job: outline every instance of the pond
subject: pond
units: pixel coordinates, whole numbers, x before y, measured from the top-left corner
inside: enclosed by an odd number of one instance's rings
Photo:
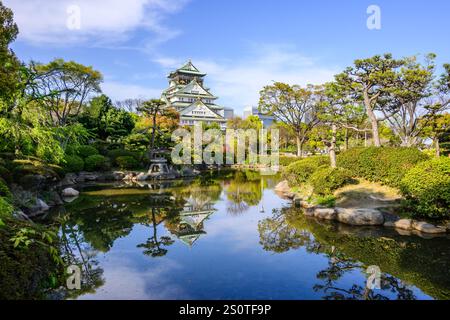
[[[426,239],[416,236],[400,235],[394,230],[379,228],[360,228],[322,222],[305,217],[287,201],[279,197],[273,190],[279,179],[275,176],[262,176],[258,173],[249,171],[226,171],[218,173],[207,174],[189,181],[179,181],[150,184],[111,184],[78,186],[82,192],[79,198],[47,216],[50,223],[59,223],[63,254],[66,261],[82,266],[83,290],[70,292],[69,298],[76,299],[450,299],[450,239],[446,237]],[[367,290],[368,266],[377,266],[381,271],[381,289]]]

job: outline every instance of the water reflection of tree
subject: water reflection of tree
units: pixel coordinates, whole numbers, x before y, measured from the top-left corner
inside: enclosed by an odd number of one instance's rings
[[[250,171],[237,171],[234,177],[225,188],[228,202],[227,205],[227,211],[232,214],[241,214],[248,210],[251,206],[255,206],[259,204],[262,198],[264,188],[266,187],[266,182],[259,173]]]
[[[151,218],[152,228],[153,232],[151,237],[148,239],[146,243],[140,244],[136,246],[139,248],[144,248],[144,254],[154,257],[161,257],[167,254],[168,250],[165,247],[171,246],[174,242],[171,237],[166,236],[158,237],[157,230],[158,225],[165,220],[161,220],[158,224],[156,217],[156,208],[151,208]]]
[[[322,243],[316,240],[313,234],[301,221],[305,221],[306,217],[299,217],[298,213],[295,209],[289,208],[290,209],[274,210],[272,217],[259,222],[258,227],[260,235],[260,243],[265,250],[277,253],[281,253],[302,247],[308,252],[325,255],[328,259],[328,267],[318,272],[316,276],[321,282],[313,287],[314,291],[319,292],[323,292],[323,298],[328,300],[341,299],[346,299],[385,300],[389,298],[383,292],[390,292],[395,295],[397,299],[404,300],[411,300],[416,298],[412,290],[398,279],[388,274],[382,274],[381,279],[381,286],[383,291],[379,292],[371,290],[367,288],[364,281],[363,285],[353,284],[348,288],[343,285],[341,280],[346,275],[353,272],[360,272],[365,270],[365,266],[361,263],[349,257],[331,245],[326,243]],[[292,219],[297,221],[295,225],[292,224]]]
[[[66,298],[74,298],[87,293],[94,293],[98,287],[100,287],[104,284],[103,273],[103,269],[99,265],[97,258],[98,251],[92,248],[85,239],[83,231],[75,226],[70,221],[70,216],[66,215],[67,216],[60,216],[59,220],[61,224],[61,233],[60,237],[61,251],[62,258],[66,266],[75,265],[79,266],[81,270],[81,290],[65,291]]]

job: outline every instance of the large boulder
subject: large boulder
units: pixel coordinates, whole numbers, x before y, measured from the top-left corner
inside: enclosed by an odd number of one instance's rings
[[[314,211],[314,217],[325,220],[336,220],[337,218],[337,214],[335,209],[333,208],[316,208]]]
[[[66,198],[77,197],[79,196],[79,191],[76,190],[72,188],[67,188],[62,191],[62,196]]]
[[[49,210],[50,208],[44,201],[38,198],[36,198],[35,203],[28,207],[28,216],[32,217],[35,216],[39,215]]]
[[[398,229],[407,230],[412,230],[412,220],[410,219],[400,219],[394,223],[394,227]]]
[[[374,226],[383,225],[384,221],[384,217],[382,213],[375,209],[359,208],[361,209],[352,209],[336,208],[337,214],[337,220],[343,223],[356,226]]]
[[[64,178],[61,180],[60,185],[62,187],[75,185],[77,181],[77,175],[74,173],[67,173]]]
[[[412,224],[412,228],[423,233],[434,234],[446,233],[446,228],[441,227],[437,227],[431,224],[425,222],[413,221]]]
[[[275,186],[274,190],[277,194],[283,198],[293,199],[295,196],[295,194],[291,192],[291,189],[287,180],[284,180]]]

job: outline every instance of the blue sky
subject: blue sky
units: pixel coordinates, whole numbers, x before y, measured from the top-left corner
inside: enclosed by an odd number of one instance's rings
[[[15,13],[21,33],[13,48],[21,59],[47,62],[56,57],[91,65],[104,74],[103,91],[114,100],[129,98],[156,98],[167,85],[166,74],[190,58],[197,67],[209,74],[205,84],[220,98],[219,104],[234,108],[239,115],[245,106],[257,104],[259,89],[273,81],[282,81],[294,84],[321,83],[332,79],[333,75],[351,64],[354,59],[366,57],[379,53],[391,52],[398,57],[433,52],[438,54],[438,64],[450,62],[450,18],[450,1],[444,0],[370,0],[315,0],[123,0],[3,0]],[[381,10],[381,30],[369,30],[366,25],[368,5],[377,5]],[[75,4],[80,10],[80,30],[71,30],[66,26],[70,15],[66,11]]]

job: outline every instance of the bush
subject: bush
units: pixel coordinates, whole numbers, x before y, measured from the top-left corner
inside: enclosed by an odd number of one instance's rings
[[[90,171],[105,171],[110,169],[110,164],[109,159],[101,155],[96,154],[98,155],[92,155],[86,158],[85,161],[85,170]]]
[[[13,163],[14,168],[13,170],[13,174],[15,178],[20,178],[26,175],[41,175],[49,179],[59,178],[62,170],[62,168],[58,166],[54,165],[49,165],[37,160],[14,160]]]
[[[5,182],[1,179],[0,180],[0,197],[2,197],[9,201],[12,201],[12,195],[8,187]]]
[[[328,208],[331,208],[336,206],[336,197],[333,195],[327,195],[323,196],[320,196],[316,197],[314,202],[318,205],[320,206],[324,206]]]
[[[136,161],[136,159],[130,156],[119,156],[121,157],[117,157],[115,162],[116,162],[118,166],[122,169],[134,169],[138,167],[139,165],[138,161]]]
[[[9,170],[5,167],[1,165],[0,166],[0,178],[4,179],[5,181],[10,182],[12,181],[12,176]]]
[[[287,166],[291,164],[300,160],[302,159],[298,157],[297,157],[279,156],[279,165],[282,166]]]
[[[420,163],[406,174],[401,183],[401,190],[406,198],[406,204],[408,208],[413,210],[412,216],[422,216],[437,219],[450,218],[450,158],[443,157]]]
[[[65,162],[64,169],[66,173],[76,173],[82,171],[84,168],[84,162],[82,158],[78,156],[72,155],[74,156],[67,155],[65,158]]]
[[[368,148],[354,148],[339,154],[337,158],[338,166],[349,170],[353,176],[361,177],[373,182],[378,182],[393,187],[399,187],[402,180],[406,173],[417,164],[430,158],[416,148],[405,148],[383,147],[382,148],[372,147]]]
[[[123,149],[115,149],[113,150],[108,151],[107,155],[111,160],[114,166],[115,165],[120,166],[118,162],[117,164],[117,158],[122,157],[130,157],[134,158],[139,163],[142,157],[142,154],[137,152],[128,151]]]
[[[325,156],[314,156],[297,161],[291,164],[283,170],[283,178],[289,181],[292,185],[299,185],[303,183],[307,182],[310,177],[315,171],[319,169],[319,167],[325,166],[330,164],[329,158]]]
[[[87,145],[85,145],[77,148],[77,150],[76,154],[82,158],[85,159],[91,156],[100,154],[99,153],[99,152],[95,147]]]
[[[341,168],[322,167],[311,175],[309,182],[313,188],[314,193],[318,195],[330,195],[336,190],[346,185],[354,182],[351,172],[348,170]]]

